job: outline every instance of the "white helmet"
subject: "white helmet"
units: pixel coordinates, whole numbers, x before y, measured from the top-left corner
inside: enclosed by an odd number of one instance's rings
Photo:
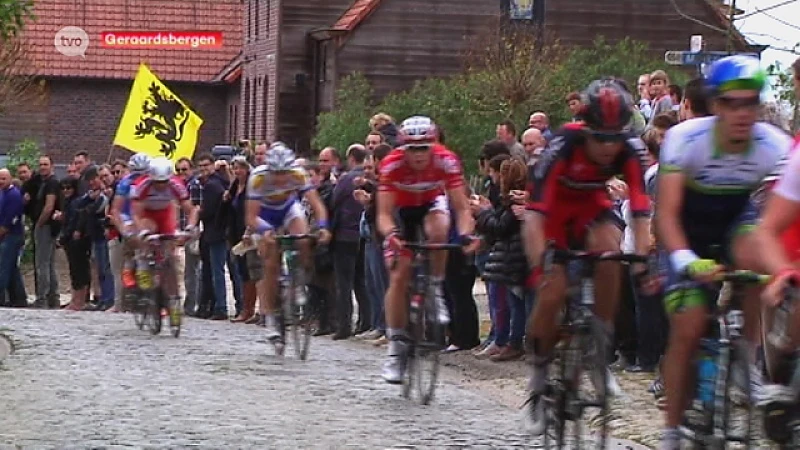
[[[293,150],[291,149],[282,142],[275,142],[269,147],[266,157],[266,165],[270,171],[285,171],[291,169],[294,165],[296,158]]]
[[[149,156],[143,153],[137,153],[130,158],[128,164],[129,167],[132,172],[146,172],[149,168],[149,166],[151,159]]]
[[[161,157],[150,160],[149,171],[150,178],[154,181],[167,181],[174,175],[173,163],[168,159],[164,157]]]

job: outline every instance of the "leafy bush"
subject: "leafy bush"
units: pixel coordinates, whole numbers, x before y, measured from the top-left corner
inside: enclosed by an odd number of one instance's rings
[[[12,149],[8,153],[7,167],[11,172],[13,176],[16,176],[17,165],[24,162],[30,165],[33,170],[36,168],[40,154],[41,154],[39,146],[37,142],[31,139],[27,139],[20,142]]]
[[[355,142],[361,142],[369,131],[368,122],[372,114],[383,111],[399,121],[414,114],[430,115],[444,129],[448,147],[460,154],[468,171],[472,172],[477,166],[477,156],[483,143],[493,138],[497,122],[508,118],[515,122],[521,132],[526,126],[531,112],[541,110],[548,114],[554,127],[571,119],[564,100],[568,92],[584,88],[590,81],[605,76],[615,76],[626,80],[633,90],[638,76],[664,66],[663,60],[654,57],[645,44],[627,39],[613,45],[600,38],[589,48],[564,49],[555,41],[540,46],[535,37],[519,31],[506,36],[494,36],[495,41],[480,44],[468,55],[465,73],[447,78],[432,78],[420,81],[407,91],[389,94],[377,104],[371,104],[372,90],[367,79],[359,73],[343,78],[337,93],[337,109],[320,115],[317,135],[314,140],[314,147],[333,146],[341,150]],[[685,73],[669,69],[672,83],[683,84],[688,78]]]

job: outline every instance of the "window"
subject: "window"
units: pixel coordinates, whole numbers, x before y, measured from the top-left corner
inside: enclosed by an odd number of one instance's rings
[[[267,130],[269,121],[268,117],[269,101],[269,96],[270,92],[269,87],[269,78],[266,76],[263,77],[262,86],[263,97],[262,102],[262,121],[263,125],[262,134],[262,141],[268,141]]]
[[[251,83],[249,79],[245,82],[244,103],[244,113],[243,118],[244,122],[243,133],[244,136],[241,136],[245,139],[251,139],[251,136],[248,134],[250,130],[250,103],[251,99],[250,95],[251,87]]]
[[[254,35],[256,40],[258,40],[260,23],[260,0],[255,0],[255,20]]]

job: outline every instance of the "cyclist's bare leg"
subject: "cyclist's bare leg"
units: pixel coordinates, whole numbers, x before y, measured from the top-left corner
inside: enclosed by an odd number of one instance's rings
[[[387,328],[391,330],[403,330],[407,327],[408,311],[408,307],[406,295],[410,278],[411,259],[404,257],[398,257],[393,267],[386,267],[389,271],[389,285],[386,291],[385,298],[385,309]]]
[[[744,290],[743,299],[741,305],[745,320],[743,333],[748,346],[748,356],[750,364],[756,364],[756,351],[761,339],[761,313],[762,305],[760,298],[764,287],[756,286],[747,286]],[[766,273],[760,261],[760,249],[753,233],[743,233],[737,235],[732,242],[731,252],[737,269],[754,271],[760,273]]]
[[[306,271],[306,273],[310,273],[312,262],[312,242],[307,239],[295,242],[300,254],[300,259],[302,262],[303,267]],[[308,225],[304,217],[296,217],[286,225],[286,229],[289,234],[298,235],[308,233]]]
[[[594,278],[595,290],[595,313],[611,331],[614,323],[620,294],[621,270],[621,264],[617,262],[601,262],[596,265]],[[587,248],[593,252],[619,252],[622,236],[622,232],[616,224],[607,221],[603,221],[593,226],[589,231],[587,237]]]
[[[178,296],[177,271],[175,265],[178,262],[175,254],[175,245],[171,242],[164,242],[164,251],[166,255],[168,255],[167,263],[164,267],[164,271],[162,281],[162,287],[165,293],[170,299]]]
[[[673,429],[679,426],[689,401],[689,385],[692,381],[692,371],[694,367],[691,363],[698,349],[700,341],[705,334],[708,322],[708,308],[696,306],[673,314],[671,320],[669,342],[662,370],[666,393],[666,428]]]
[[[532,348],[536,357],[549,357],[558,340],[558,329],[560,325],[557,318],[564,305],[567,283],[565,267],[560,265],[555,265],[550,272],[544,275],[536,294],[536,302],[527,326],[526,338],[529,344],[528,348]]]
[[[426,216],[424,220],[424,229],[426,238],[428,243],[442,244],[447,243],[450,230],[450,218],[448,214],[442,211],[431,211]],[[430,253],[431,265],[431,276],[435,279],[443,279],[445,273],[448,251],[436,251]]]
[[[277,299],[277,295],[280,255],[278,244],[274,237],[259,240],[259,251],[264,259],[264,282],[263,295],[262,299],[264,304],[262,309],[265,314],[272,314],[278,311]]]

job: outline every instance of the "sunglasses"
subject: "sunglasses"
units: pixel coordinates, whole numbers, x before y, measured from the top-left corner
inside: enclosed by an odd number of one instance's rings
[[[591,138],[600,143],[616,143],[625,141],[627,139],[627,135],[623,133],[619,132],[609,132],[589,131],[588,133]]]
[[[761,104],[761,100],[759,96],[741,97],[729,97],[721,96],[717,98],[717,99],[722,106],[728,109],[734,110],[743,109],[753,109],[759,107]]]
[[[430,150],[431,146],[430,144],[413,144],[411,145],[406,145],[405,148],[406,151],[417,152],[422,152]]]
[[[188,168],[178,168],[177,171],[178,172],[180,173],[185,172],[189,172],[190,169]]]
[[[116,170],[112,171],[113,176],[114,175],[118,175],[122,173],[123,172],[119,170]]]

